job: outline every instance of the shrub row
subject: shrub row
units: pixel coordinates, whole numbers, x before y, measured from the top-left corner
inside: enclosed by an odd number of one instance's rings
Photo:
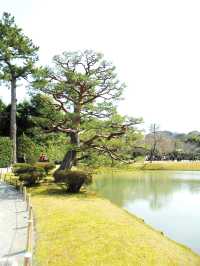
[[[13,170],[15,174],[15,175],[19,176],[19,180],[24,182],[26,186],[31,186],[36,184],[40,182],[49,172],[55,168],[55,165],[51,163],[36,163],[32,165],[24,163],[19,163],[14,165],[13,166]],[[84,184],[89,185],[92,181],[92,174],[88,172],[82,171],[60,170],[56,170],[53,175],[56,183],[61,183],[59,184],[65,185],[66,189],[67,192],[72,193],[77,193]]]
[[[55,167],[55,165],[51,163],[37,163],[32,165],[30,164],[22,163],[18,163],[14,165],[13,166],[13,170],[15,174],[15,175],[19,176],[19,180],[24,182],[26,184],[24,185],[30,186],[34,185],[40,182],[49,172],[49,171],[54,169]]]
[[[55,164],[54,163],[44,162],[38,162],[33,165],[43,168],[45,170],[46,174],[49,174],[51,170],[52,171],[55,167]]]

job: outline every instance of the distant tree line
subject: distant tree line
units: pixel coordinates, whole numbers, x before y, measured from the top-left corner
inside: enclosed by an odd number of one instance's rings
[[[187,134],[180,134],[167,131],[161,131],[157,130],[155,134],[151,132],[145,136],[145,145],[146,149],[143,155],[147,157],[145,158],[150,161],[153,160],[157,161],[158,160],[175,160],[179,161],[184,160],[200,160],[200,132],[196,131],[191,132]],[[153,154],[152,152],[153,149]]]

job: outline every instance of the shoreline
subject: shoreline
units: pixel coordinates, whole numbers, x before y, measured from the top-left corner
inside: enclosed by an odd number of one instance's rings
[[[61,265],[115,265],[146,265],[181,265],[200,265],[200,256],[193,251],[188,247],[169,238],[161,232],[146,224],[142,219],[104,198],[97,197],[94,193],[82,193],[75,195],[65,195],[54,183],[31,189],[34,209],[36,218],[37,241],[36,244],[36,260],[39,265],[45,265],[45,261],[49,261],[48,266]]]
[[[106,170],[117,171],[123,170],[128,171],[146,171],[150,170],[154,171],[158,170],[163,171],[167,170],[170,171],[200,171],[200,162],[193,161],[191,162],[169,162],[161,161],[157,162],[156,161],[152,162],[138,162],[130,164],[124,165],[120,165],[112,167],[109,166],[105,167],[97,167],[95,168],[95,172],[98,171],[98,173],[99,173]]]

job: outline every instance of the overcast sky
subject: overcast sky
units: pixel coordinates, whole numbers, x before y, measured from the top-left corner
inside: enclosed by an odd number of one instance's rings
[[[105,57],[116,65],[119,78],[128,85],[124,93],[125,100],[120,104],[119,111],[124,114],[137,117],[143,117],[147,129],[151,123],[158,123],[161,129],[179,132],[188,132],[194,130],[200,130],[200,17],[200,0],[194,0],[122,0],[56,0],[1,0],[0,9],[1,13],[4,11],[12,13],[15,17],[18,25],[23,28],[25,33],[40,47],[40,61],[44,64],[50,63],[53,55],[70,50],[92,49],[104,53]],[[4,88],[0,88],[0,96],[9,103],[10,92]],[[22,86],[18,90],[18,100],[23,99],[27,94]]]

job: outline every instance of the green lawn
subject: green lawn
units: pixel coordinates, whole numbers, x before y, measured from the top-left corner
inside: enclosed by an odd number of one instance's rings
[[[35,218],[36,234],[36,245],[35,256],[36,265],[47,266],[107,266],[160,265],[158,266],[167,265],[171,266],[176,265],[184,266],[200,265],[200,257],[195,254],[189,249],[170,240],[159,232],[154,230],[145,224],[139,219],[114,205],[107,200],[99,198],[92,194],[81,193],[77,195],[65,195],[62,190],[54,184],[49,184],[31,189],[33,206]]]

